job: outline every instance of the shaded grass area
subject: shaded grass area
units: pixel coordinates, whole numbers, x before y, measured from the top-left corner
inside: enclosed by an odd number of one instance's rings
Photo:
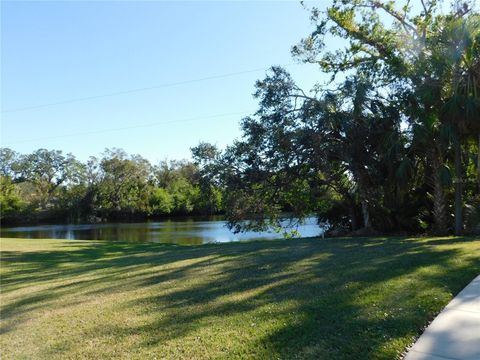
[[[179,247],[169,245],[57,240],[1,239],[1,324],[0,345],[3,359],[18,358],[54,359],[71,358],[202,359],[206,358],[319,359],[399,359],[407,347],[438,312],[480,272],[480,237],[460,238],[406,238],[306,239]]]

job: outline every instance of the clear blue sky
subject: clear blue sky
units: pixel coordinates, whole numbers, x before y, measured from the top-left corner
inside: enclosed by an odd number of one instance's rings
[[[42,147],[71,152],[84,161],[89,155],[98,155],[107,147],[120,147],[131,153],[139,153],[153,162],[166,158],[170,159],[189,158],[189,148],[201,141],[209,141],[223,147],[241,135],[238,126],[241,114],[215,118],[186,121],[179,120],[229,113],[249,113],[257,108],[252,95],[255,80],[264,76],[263,71],[131,93],[20,111],[9,111],[21,108],[190,80],[292,63],[290,48],[312,30],[308,14],[297,1],[227,2],[133,2],[111,1],[101,2],[79,1],[34,2],[2,1],[1,16],[1,144],[23,153]],[[312,66],[290,65],[289,69],[300,84],[307,88],[322,77]],[[147,124],[157,122],[170,122],[161,125],[32,141],[27,140]]]

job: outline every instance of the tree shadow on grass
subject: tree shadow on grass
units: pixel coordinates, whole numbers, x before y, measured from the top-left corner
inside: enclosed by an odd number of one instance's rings
[[[167,329],[157,341],[152,337],[147,341],[150,345],[194,331],[199,320],[217,314],[229,315],[248,312],[265,305],[294,300],[297,305],[292,311],[300,316],[289,317],[296,320],[259,339],[259,344],[284,357],[317,358],[324,350],[339,357],[364,359],[379,353],[385,343],[393,339],[414,335],[442,306],[442,300],[435,302],[425,301],[423,290],[412,288],[412,282],[417,286],[453,288],[453,292],[460,290],[480,269],[479,264],[474,259],[458,265],[454,260],[457,250],[434,250],[425,245],[410,241],[389,241],[363,239],[319,244],[299,242],[281,251],[267,248],[252,255],[237,259],[224,270],[223,277],[198,286],[180,290],[161,297],[153,296],[144,299],[144,304],[162,304],[159,309],[169,308],[172,315],[137,331],[143,332],[149,327]],[[214,305],[212,310],[197,306],[211,302],[226,295],[245,292],[261,288],[270,284],[267,289],[259,291],[245,301]],[[417,270],[431,266],[441,267],[442,271],[416,275]],[[383,288],[385,283],[402,277],[406,279]],[[445,282],[444,275],[448,272],[454,275]],[[155,277],[148,278],[148,283],[156,283]],[[385,349],[386,356],[397,356]],[[291,265],[300,263],[299,269]],[[367,301],[357,301],[363,296]],[[458,240],[440,244],[454,243]],[[323,346],[317,348],[319,341]],[[284,314],[276,313],[279,318]],[[410,274],[412,281],[407,281]]]
[[[297,358],[347,358],[351,359],[392,358],[400,355],[395,352],[409,341],[445,304],[451,295],[456,293],[480,272],[479,254],[463,254],[461,244],[478,242],[479,238],[460,238],[424,240],[401,238],[312,240],[310,239],[185,247],[181,248],[154,244],[126,244],[98,242],[90,245],[69,246],[69,250],[26,253],[7,253],[2,255],[2,262],[29,265],[26,269],[9,272],[1,284],[16,290],[24,282],[44,281],[54,283],[42,290],[5,305],[1,316],[21,316],[49,306],[61,297],[71,296],[73,305],[79,301],[75,294],[98,296],[137,289],[150,289],[145,295],[122,303],[119,307],[125,311],[133,308],[149,316],[149,322],[140,326],[131,326],[109,323],[91,329],[87,336],[93,338],[112,333],[120,338],[134,334],[141,334],[143,340],[139,346],[146,349],[157,349],[170,340],[185,339],[185,346],[189,346],[191,338],[217,321],[227,331],[227,319],[238,328],[231,329],[232,343],[226,351],[229,356]],[[56,285],[55,279],[83,276],[93,274],[92,278]],[[5,332],[15,329],[8,323]],[[273,324],[264,330],[261,324]],[[249,336],[240,341],[242,332]]]

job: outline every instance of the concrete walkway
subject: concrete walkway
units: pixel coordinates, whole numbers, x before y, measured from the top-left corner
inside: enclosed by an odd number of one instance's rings
[[[446,359],[465,360],[480,360],[480,274],[452,300],[428,327],[407,354],[404,360],[442,360]]]

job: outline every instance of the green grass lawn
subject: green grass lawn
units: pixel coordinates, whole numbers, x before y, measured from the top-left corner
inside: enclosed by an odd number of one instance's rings
[[[1,359],[72,359],[76,358],[193,359],[215,358],[274,359],[399,359],[406,348],[451,298],[480,273],[480,238],[455,238],[304,239],[182,247],[168,245],[56,240],[1,239]]]

